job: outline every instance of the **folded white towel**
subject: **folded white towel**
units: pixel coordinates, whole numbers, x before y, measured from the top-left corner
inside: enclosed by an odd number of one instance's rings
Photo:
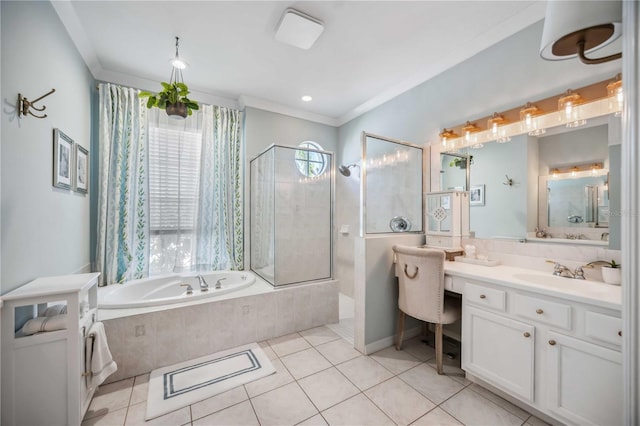
[[[90,373],[88,376],[87,387],[91,389],[96,387],[102,383],[106,378],[117,370],[117,365],[113,359],[108,346],[106,335],[103,323],[99,322],[94,322],[89,329],[85,343],[85,372]]]
[[[67,313],[67,305],[57,304],[59,305],[53,305],[46,308],[44,312],[39,316],[50,317]]]
[[[67,328],[67,315],[65,314],[56,315],[47,317],[38,317],[28,320],[24,325],[21,332],[26,335],[31,335],[40,332],[46,332],[65,329]]]

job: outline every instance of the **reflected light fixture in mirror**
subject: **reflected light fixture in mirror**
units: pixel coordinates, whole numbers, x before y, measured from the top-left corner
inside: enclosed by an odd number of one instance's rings
[[[609,106],[611,110],[616,111],[615,114],[616,117],[620,117],[624,99],[623,98],[622,82],[621,78],[622,78],[621,74],[616,75],[616,79],[607,85],[607,89],[609,100]]]
[[[526,102],[528,103],[520,110],[520,120],[522,121],[524,129],[531,136],[538,136],[543,134],[547,131],[543,128],[538,128],[538,124],[535,117],[542,114],[543,112],[541,109],[534,105],[530,102]]]
[[[490,140],[494,140],[498,143],[502,143],[509,142],[511,139],[501,127],[510,122],[502,116],[495,111],[493,115],[487,122],[487,127],[490,131],[489,136]]]
[[[585,55],[609,44],[618,38],[622,32],[622,1],[548,1],[547,6],[541,42],[540,54],[543,59],[550,60],[561,60],[579,57],[584,64],[598,64],[621,58],[623,54],[619,53],[599,58],[589,58]]]
[[[586,120],[580,118],[579,110],[575,107],[582,104],[583,104],[584,100],[580,94],[569,89],[558,101],[558,110],[563,112],[563,115],[558,120],[566,122],[566,128],[574,128],[586,124]]]

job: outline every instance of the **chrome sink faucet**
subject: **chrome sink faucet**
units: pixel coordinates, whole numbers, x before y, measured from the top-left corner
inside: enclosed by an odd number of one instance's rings
[[[554,268],[553,275],[555,276],[585,280],[583,268],[584,267],[580,266],[576,267],[575,271],[572,272],[569,268],[557,262],[548,260],[547,263],[554,263]]]
[[[208,284],[202,275],[197,275],[196,278],[198,281],[200,286],[200,290],[201,292],[205,292],[208,291],[209,288]]]

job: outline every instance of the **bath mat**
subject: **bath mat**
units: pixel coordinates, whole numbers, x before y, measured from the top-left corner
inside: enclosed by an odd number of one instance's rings
[[[274,373],[275,369],[269,359],[256,342],[248,345],[219,352],[213,354],[154,370],[150,373],[147,403],[146,420],[160,416],[231,389]]]

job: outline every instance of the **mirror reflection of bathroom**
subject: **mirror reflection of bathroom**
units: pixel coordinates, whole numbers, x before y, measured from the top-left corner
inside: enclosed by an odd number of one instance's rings
[[[588,244],[616,249],[620,247],[620,218],[608,213],[620,209],[620,119],[610,116],[591,120],[586,126],[575,128],[560,126],[548,129],[546,133],[538,137],[523,135],[515,136],[507,143],[489,143],[464,153],[441,153],[440,190],[452,190],[465,188],[465,175],[469,175],[469,189],[482,192],[482,200],[471,200],[470,213],[471,230],[477,238],[502,238],[523,239],[552,238],[556,242]],[[461,158],[464,154],[470,157],[470,168],[465,170],[466,165]]]

